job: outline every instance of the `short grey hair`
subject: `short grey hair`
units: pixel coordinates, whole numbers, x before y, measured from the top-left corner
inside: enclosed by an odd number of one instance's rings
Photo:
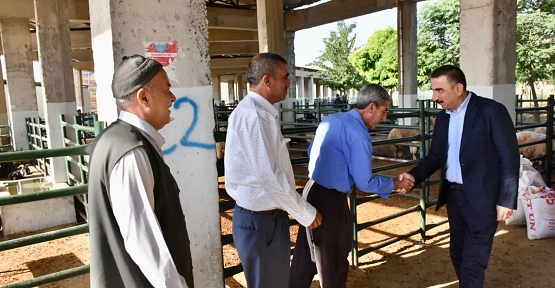
[[[116,98],[116,106],[122,110],[127,111],[127,108],[132,104],[135,99],[136,93],[136,91],[132,93],[125,96],[121,98]]]
[[[121,98],[116,98],[116,106],[122,110],[127,111],[127,108],[131,106],[135,100],[138,89],[137,90]],[[154,87],[150,82],[147,83],[140,88],[144,88],[150,91],[153,91]]]
[[[391,97],[385,89],[379,85],[375,84],[366,84],[360,89],[355,105],[355,109],[364,109],[370,105],[371,103],[375,103],[377,107],[381,107],[387,101],[391,101]]]

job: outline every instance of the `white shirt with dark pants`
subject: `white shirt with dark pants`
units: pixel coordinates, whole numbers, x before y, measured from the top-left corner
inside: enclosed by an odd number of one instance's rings
[[[288,213],[304,226],[309,226],[315,219],[316,209],[305,200],[296,192],[294,177],[285,140],[281,134],[277,110],[263,97],[250,91],[230,116],[226,140],[225,172],[227,193],[237,202],[233,217],[233,238],[244,268],[248,287],[287,287],[289,275],[290,238]]]

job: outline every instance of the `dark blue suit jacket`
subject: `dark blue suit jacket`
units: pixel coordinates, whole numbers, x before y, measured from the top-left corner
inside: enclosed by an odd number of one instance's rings
[[[518,145],[513,124],[507,109],[501,103],[473,94],[468,104],[465,116],[459,156],[463,182],[463,187],[468,199],[469,203],[476,212],[483,215],[496,214],[496,205],[516,209],[518,182],[520,159]],[[443,110],[438,114],[431,145],[428,155],[414,168],[409,173],[415,177],[415,184],[420,183],[433,174],[436,170],[441,168],[441,179],[444,180],[446,168],[448,145],[448,132],[450,116]],[[447,189],[442,180],[436,210],[446,203]]]

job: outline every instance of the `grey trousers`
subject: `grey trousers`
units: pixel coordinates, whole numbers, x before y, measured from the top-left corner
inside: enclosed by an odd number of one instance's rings
[[[286,288],[289,276],[290,250],[290,241],[289,220],[288,216],[282,216],[261,214],[254,212],[245,211],[241,207],[235,206],[233,217],[233,239],[243,266],[248,288]]]
[[[318,273],[320,277],[320,287],[327,288],[345,287],[349,269],[349,265],[347,257],[352,247],[352,220],[347,201],[347,194],[332,189],[328,189],[316,183],[314,183],[308,195],[307,200],[319,211],[322,216],[322,224],[317,228],[312,230],[312,235],[314,246],[314,251],[316,263],[312,262],[305,228],[300,226],[291,267],[289,282],[289,288],[309,288],[315,274]]]

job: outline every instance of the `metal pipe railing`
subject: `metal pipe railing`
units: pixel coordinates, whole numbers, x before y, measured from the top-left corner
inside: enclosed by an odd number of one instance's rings
[[[0,252],[12,249],[40,243],[53,240],[76,235],[87,233],[89,232],[88,224],[83,224],[77,226],[66,228],[60,229],[53,231],[42,233],[10,240],[0,242]]]
[[[83,194],[87,194],[88,185],[80,185],[71,187],[45,191],[33,193],[27,193],[0,197],[0,206],[25,203],[55,198]]]
[[[70,278],[86,274],[90,272],[90,264],[77,267],[54,273],[38,277],[28,280],[4,286],[4,288],[29,288],[34,287],[45,284],[51,283]]]

